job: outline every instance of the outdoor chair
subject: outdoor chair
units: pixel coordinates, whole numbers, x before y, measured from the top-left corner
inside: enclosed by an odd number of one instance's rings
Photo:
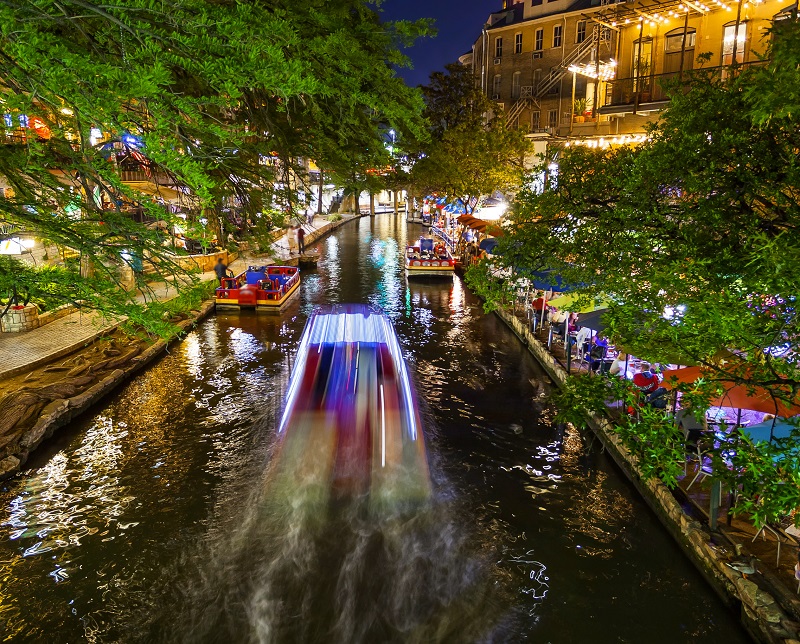
[[[776,566],[779,566],[782,541],[781,537],[782,535],[780,529],[776,526],[765,523],[756,534],[752,540],[754,543],[760,534],[765,542],[768,533],[772,534],[776,538],[777,546]]]
[[[699,480],[701,483],[706,478],[713,475],[713,467],[711,455],[711,450],[712,446],[708,437],[702,436],[695,442],[695,454],[693,455],[698,465],[697,470],[692,480],[687,487],[687,491]]]

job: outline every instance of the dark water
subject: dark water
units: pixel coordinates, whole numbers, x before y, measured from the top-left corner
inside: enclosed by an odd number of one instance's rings
[[[94,413],[64,431],[31,462],[32,470],[0,487],[0,640],[18,642],[727,642],[748,641],[734,616],[724,608],[589,435],[550,425],[551,414],[529,380],[543,380],[542,371],[503,324],[486,314],[457,277],[453,282],[406,282],[400,253],[410,232],[402,218],[385,215],[348,225],[318,245],[323,256],[317,273],[305,274],[300,297],[281,315],[221,314],[204,322],[168,355]],[[417,381],[436,492],[430,506],[376,516],[363,511],[361,499],[309,514],[299,489],[295,506],[277,511],[263,482],[295,349],[306,316],[315,303],[342,301],[379,303],[395,321],[400,340]]]

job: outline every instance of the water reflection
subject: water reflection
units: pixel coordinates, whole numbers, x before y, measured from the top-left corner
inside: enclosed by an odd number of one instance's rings
[[[157,641],[522,641],[583,642],[607,636],[622,641],[745,642],[745,636],[608,460],[576,428],[552,426],[552,411],[536,391],[545,376],[511,333],[483,310],[458,277],[438,282],[406,281],[401,249],[422,230],[394,217],[378,216],[350,224],[319,243],[319,270],[306,273],[300,295],[282,315],[227,313],[211,318],[99,409],[64,431],[31,461],[31,471],[0,488],[0,621],[5,639],[24,642]],[[328,301],[379,303],[394,320],[404,353],[414,373],[424,415],[435,490],[431,511],[372,523],[357,507],[327,514],[324,530],[271,511],[264,478],[300,332],[311,306]]]

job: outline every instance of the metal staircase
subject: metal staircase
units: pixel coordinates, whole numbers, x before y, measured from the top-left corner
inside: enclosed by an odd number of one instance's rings
[[[533,95],[533,86],[521,86],[520,96],[517,100],[511,107],[506,114],[506,123],[511,126],[518,125],[518,119],[522,112],[527,108],[539,107],[539,103]]]
[[[578,62],[595,48],[599,48],[601,30],[599,25],[595,25],[591,37],[587,39],[563,58],[560,64],[552,68],[549,74],[536,86],[535,91],[534,98],[538,99],[542,97],[563,78],[568,71],[569,66]]]

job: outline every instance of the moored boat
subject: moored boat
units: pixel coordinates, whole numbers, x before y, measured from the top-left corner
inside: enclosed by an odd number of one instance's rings
[[[405,261],[407,276],[453,276],[455,267],[455,261],[452,255],[443,242],[422,236],[416,243],[407,247]]]
[[[215,303],[217,308],[252,308],[258,310],[279,310],[298,290],[300,283],[300,272],[298,268],[293,266],[250,266],[245,271],[234,277],[223,279],[221,286],[216,289],[215,296]]]

